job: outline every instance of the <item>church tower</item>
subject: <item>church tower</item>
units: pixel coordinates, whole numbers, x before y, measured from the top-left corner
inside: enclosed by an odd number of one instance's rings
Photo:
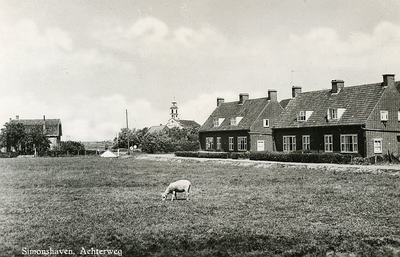
[[[178,109],[177,102],[175,101],[173,101],[172,104],[171,108],[170,106],[171,112],[171,118],[174,119],[179,119],[178,116]]]

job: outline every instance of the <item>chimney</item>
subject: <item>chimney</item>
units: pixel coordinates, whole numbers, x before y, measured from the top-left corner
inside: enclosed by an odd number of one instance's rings
[[[224,104],[224,98],[222,98],[218,97],[217,100],[217,107],[219,107],[223,102]]]
[[[339,93],[341,89],[345,88],[344,87],[344,81],[342,80],[332,80],[332,88],[331,93]]]
[[[393,86],[394,88],[395,82],[395,75],[393,74],[384,74],[383,77],[383,87],[389,87]]]
[[[245,101],[249,99],[249,94],[247,93],[241,93],[239,96],[239,104],[243,104]]]
[[[298,94],[302,92],[302,87],[298,86],[292,86],[292,98],[295,98]]]
[[[16,115],[16,120],[19,120],[19,115]]]
[[[277,90],[275,89],[271,89],[269,90],[268,91],[268,99],[271,101],[277,101]]]

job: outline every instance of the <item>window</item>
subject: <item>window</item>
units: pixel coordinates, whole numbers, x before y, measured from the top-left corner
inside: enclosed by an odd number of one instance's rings
[[[302,138],[302,149],[305,150],[310,150],[310,135],[303,135]]]
[[[333,152],[333,135],[324,135],[324,142],[325,148],[325,152]]]
[[[224,120],[224,118],[213,118],[213,126],[215,127],[219,127]]]
[[[234,150],[234,138],[233,137],[229,137],[229,150],[232,151]]]
[[[221,137],[217,137],[217,150],[221,150]]]
[[[238,151],[247,151],[247,137],[238,137]]]
[[[218,127],[219,125],[219,119],[217,118],[213,118],[213,125],[214,127]]]
[[[263,119],[263,126],[264,128],[268,128],[270,126],[269,121],[269,119]]]
[[[300,111],[298,115],[298,116],[297,120],[300,121],[307,121],[309,117],[313,114],[313,111]]]
[[[209,150],[214,149],[213,137],[206,137],[206,150]]]
[[[338,114],[337,109],[330,109],[330,119],[338,119]]]
[[[283,151],[287,152],[291,151],[295,151],[296,149],[296,136],[283,136]]]
[[[354,153],[358,151],[357,135],[342,135],[340,136],[341,140],[341,152]]]
[[[300,111],[298,117],[298,121],[305,121],[306,120],[306,116],[304,111]]]
[[[376,138],[378,139],[373,139],[374,143],[374,153],[382,153],[382,139],[380,138]]]
[[[330,108],[329,110],[328,108],[327,116],[328,120],[333,120],[331,119],[335,120],[340,119],[344,113],[346,109],[344,108]]]
[[[380,113],[381,121],[388,121],[388,111],[386,110],[381,110]]]
[[[237,125],[236,122],[236,117],[232,118],[231,117],[230,124],[231,125]]]
[[[398,112],[398,121],[400,121],[400,109]]]

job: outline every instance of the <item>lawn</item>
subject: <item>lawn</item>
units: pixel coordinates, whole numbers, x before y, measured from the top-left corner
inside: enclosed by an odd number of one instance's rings
[[[365,174],[341,171],[311,170],[299,168],[272,168],[244,167],[213,163],[161,162],[131,158],[121,159],[106,159],[95,157],[75,157],[68,158],[0,159],[0,256],[26,256],[29,250],[55,251],[64,249],[76,256],[87,254],[92,257],[95,250],[115,250],[109,255],[98,251],[99,256],[122,256],[146,256],[322,256],[346,253],[355,256],[392,256],[400,247],[400,178],[387,174]],[[183,178],[191,180],[192,184],[191,200],[161,201],[161,194],[170,182]]]

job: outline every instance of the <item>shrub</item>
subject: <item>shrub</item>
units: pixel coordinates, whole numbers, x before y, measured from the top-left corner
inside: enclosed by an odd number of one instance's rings
[[[352,159],[356,157],[361,157],[357,154],[345,155],[338,153],[319,153],[313,152],[309,153],[293,152],[288,153],[278,152],[254,152],[250,154],[250,159],[253,160],[277,161],[286,162],[291,162],[314,163],[331,163],[346,164],[351,163]]]
[[[250,152],[230,152],[229,154],[229,158],[234,159],[249,159],[250,155]]]
[[[191,151],[177,151],[176,153],[175,151],[175,156],[184,157],[199,157],[199,152]]]
[[[0,152],[0,158],[14,158],[18,156],[20,154],[17,152]]]
[[[199,153],[198,157],[201,158],[214,158],[227,159],[229,154],[226,152],[199,152]]]

